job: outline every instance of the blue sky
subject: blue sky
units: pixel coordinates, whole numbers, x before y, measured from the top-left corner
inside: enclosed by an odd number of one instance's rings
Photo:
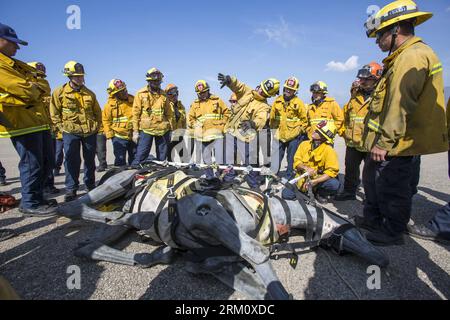
[[[125,81],[133,94],[145,84],[145,72],[152,67],[158,67],[165,75],[163,87],[170,83],[176,83],[180,89],[180,98],[187,107],[196,97],[193,87],[197,79],[206,79],[212,87],[212,92],[227,100],[230,94],[228,89],[220,90],[216,79],[218,72],[234,75],[254,88],[264,78],[275,77],[282,81],[293,75],[300,79],[301,87],[299,95],[305,102],[310,102],[309,85],[317,80],[323,80],[329,85],[330,93],[341,103],[346,102],[350,85],[354,79],[359,66],[371,61],[381,61],[386,55],[380,52],[373,39],[366,38],[363,25],[367,17],[367,8],[371,5],[385,6],[390,0],[302,1],[193,1],[174,0],[170,1],[66,1],[62,0],[32,1],[0,1],[0,21],[13,27],[22,39],[29,41],[30,45],[19,50],[16,58],[26,61],[42,61],[47,67],[48,79],[53,88],[64,83],[66,79],[61,72],[65,63],[70,60],[77,60],[85,65],[87,86],[95,91],[102,106],[107,101],[106,88],[110,79],[119,78]],[[448,32],[450,28],[450,0],[418,0],[420,10],[433,12],[435,16],[426,23],[418,27],[416,32],[434,49],[444,64],[444,75],[446,86],[450,86],[450,48]],[[78,5],[81,10],[81,30],[70,30],[65,26],[69,15],[65,12],[69,5]]]

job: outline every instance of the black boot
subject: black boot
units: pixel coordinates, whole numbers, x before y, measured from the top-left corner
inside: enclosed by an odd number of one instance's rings
[[[367,240],[376,246],[387,246],[398,245],[402,245],[406,242],[404,242],[403,234],[397,234],[395,235],[389,234],[386,232],[381,231],[383,230],[377,230],[379,231],[371,232],[367,233],[366,236]]]
[[[410,236],[426,240],[441,242],[446,244],[450,244],[450,240],[444,239],[440,237],[439,237],[438,233],[437,233],[423,225],[408,225],[407,228],[407,232]]]
[[[15,236],[16,236],[16,234],[13,230],[9,229],[0,229],[0,242],[11,238]]]
[[[315,197],[317,201],[318,203],[319,201],[319,203],[324,205],[329,203],[331,198],[330,196],[322,196],[318,194],[317,193]]]
[[[50,194],[56,194],[60,193],[60,189],[58,189],[54,186],[49,186],[44,188],[44,192]]]
[[[380,224],[377,224],[369,222],[363,217],[359,216],[355,216],[353,217],[354,223],[358,228],[367,230],[368,231],[375,232],[379,230],[380,230]]]
[[[19,208],[19,212],[21,212],[23,217],[51,217],[56,215],[56,207],[52,207],[44,204],[34,208]]]
[[[345,201],[356,200],[356,194],[351,192],[349,192],[344,190],[344,191],[336,196],[334,200],[337,201]]]
[[[6,182],[6,178],[2,177],[0,179],[0,186],[5,186],[9,184]]]
[[[77,197],[77,191],[75,190],[71,190],[67,191],[64,197],[64,201],[67,202],[69,202],[75,200]]]

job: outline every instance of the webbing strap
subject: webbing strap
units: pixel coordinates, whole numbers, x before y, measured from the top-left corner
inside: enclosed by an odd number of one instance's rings
[[[255,190],[242,187],[240,187],[236,189],[238,189],[243,190],[249,193],[252,193],[262,198],[264,202],[263,207],[263,212],[260,218],[260,220],[255,230],[255,235],[258,235],[264,223],[265,218],[268,213],[269,215],[270,223],[271,225],[269,237],[272,244],[274,241],[274,223],[272,215],[269,212],[268,199],[266,195],[265,195],[261,192]]]
[[[159,218],[163,208],[171,192],[167,192],[161,200],[160,204],[159,204],[157,209],[155,212],[154,228],[155,232],[158,237],[158,238],[162,240],[160,235],[158,226],[159,224]],[[176,242],[174,236],[175,226],[179,224],[178,223],[178,219],[176,217],[177,210],[176,207],[176,202],[175,205],[175,214],[173,222],[174,221],[175,225],[172,223],[171,229],[171,233],[172,241]],[[176,190],[183,184],[187,181],[193,178],[190,176],[186,176],[173,186],[173,192],[175,193]]]

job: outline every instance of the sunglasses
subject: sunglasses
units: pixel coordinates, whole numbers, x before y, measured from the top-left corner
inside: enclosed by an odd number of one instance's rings
[[[320,92],[321,90],[320,86],[316,84],[312,85],[310,87],[310,92]]]
[[[387,32],[391,30],[392,29],[384,29],[382,30],[381,30],[377,32],[376,32],[375,36],[376,34],[376,38],[378,42]]]
[[[169,95],[174,96],[179,94],[179,92],[175,90],[176,91],[170,91],[166,94]]]
[[[237,100],[229,100],[230,103],[237,103]]]

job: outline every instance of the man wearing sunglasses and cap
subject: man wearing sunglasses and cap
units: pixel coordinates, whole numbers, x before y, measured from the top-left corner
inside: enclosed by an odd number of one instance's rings
[[[102,125],[102,111],[94,93],[85,86],[85,73],[83,65],[75,61],[70,61],[66,63],[63,71],[64,75],[68,77],[69,81],[65,84],[55,89],[52,95],[50,110],[53,123],[57,126],[59,131],[63,132],[63,138],[65,158],[65,183],[66,187],[65,202],[75,200],[79,187],[79,179],[81,162],[80,151],[82,147],[84,163],[84,182],[86,187],[89,191],[95,188],[95,160],[97,141],[97,134]]]
[[[132,140],[133,129],[132,126],[132,110],[134,97],[128,93],[125,82],[119,79],[112,79],[109,84],[107,90],[109,97],[107,102],[104,107],[102,114],[103,129],[106,139],[111,139],[115,157],[114,166],[119,167],[126,166],[127,163],[126,158],[128,152],[128,165],[131,165],[135,157],[136,145]]]
[[[48,153],[46,139],[50,131],[49,120],[43,102],[43,97],[46,91],[38,81],[35,69],[24,62],[13,58],[21,45],[25,46],[29,44],[19,39],[15,31],[10,27],[0,23],[0,138],[10,138],[20,158],[19,165],[22,198],[19,210],[25,216],[39,216],[43,217],[54,215],[56,209],[53,203],[48,202],[43,196],[44,183],[46,178],[44,155]]]
[[[358,80],[357,85],[354,83],[351,90],[352,96],[350,100],[344,107],[344,124],[345,130],[343,136],[346,142],[345,171],[344,191],[335,197],[336,201],[356,200],[356,193],[357,189],[360,184],[360,165],[367,155],[367,153],[361,150],[359,146],[364,126],[364,119],[368,111],[368,105],[369,99],[375,87],[378,80],[382,74],[382,66],[375,62],[371,62],[360,69],[357,75]]]
[[[416,3],[410,0],[398,0],[387,5],[368,19],[365,25],[368,37],[374,38],[381,51],[390,53],[383,61],[384,70],[369,103],[361,144],[364,150],[369,153],[363,172],[363,182],[366,196],[363,225],[370,230],[366,239],[377,245],[396,245],[404,243],[403,234],[406,230],[411,214],[413,187],[412,177],[417,176],[416,159],[421,155],[430,154],[448,151],[448,138],[446,124],[444,89],[442,64],[431,48],[415,35],[415,27],[432,17],[432,13],[420,11]]]

